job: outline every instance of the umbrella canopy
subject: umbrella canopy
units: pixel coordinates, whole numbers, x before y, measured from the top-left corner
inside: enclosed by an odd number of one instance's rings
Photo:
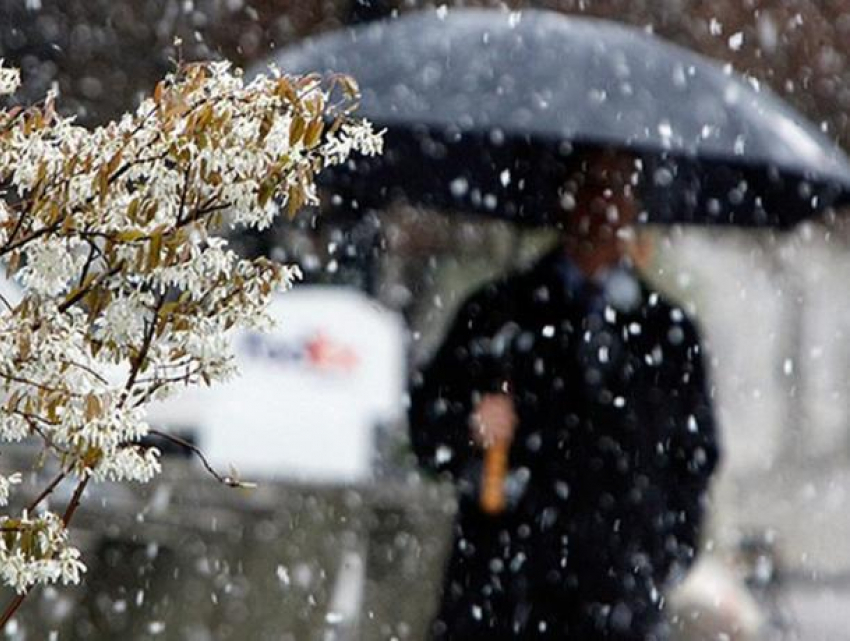
[[[362,89],[361,115],[387,129],[387,150],[382,158],[359,160],[331,177],[335,187],[369,207],[399,196],[434,206],[476,211],[529,223],[547,223],[559,217],[557,192],[572,161],[589,148],[615,148],[632,152],[645,163],[644,196],[649,222],[724,223],[788,227],[827,208],[841,204],[850,192],[850,163],[834,143],[756,80],[740,77],[729,68],[642,31],[616,23],[535,10],[518,13],[481,9],[425,11],[323,35],[279,52],[274,61],[284,72],[337,72],[353,75]]]

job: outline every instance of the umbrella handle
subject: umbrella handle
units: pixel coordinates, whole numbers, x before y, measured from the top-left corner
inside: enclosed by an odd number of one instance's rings
[[[492,443],[485,451],[481,490],[479,499],[481,510],[490,515],[497,515],[502,513],[506,508],[505,487],[505,480],[508,469],[508,457],[510,446],[510,439],[499,439]]]

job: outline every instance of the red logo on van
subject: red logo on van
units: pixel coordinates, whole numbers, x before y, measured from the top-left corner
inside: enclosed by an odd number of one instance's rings
[[[285,340],[257,333],[249,333],[242,342],[248,357],[267,359],[283,365],[293,364],[304,365],[310,369],[324,373],[333,373],[350,374],[360,365],[360,358],[354,348],[333,338],[323,331],[319,330],[307,337],[293,340]]]
[[[355,369],[360,361],[354,349],[335,341],[320,331],[305,343],[308,363],[321,370],[340,370],[348,373]]]

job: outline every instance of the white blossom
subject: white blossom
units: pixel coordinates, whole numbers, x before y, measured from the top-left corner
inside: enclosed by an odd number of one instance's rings
[[[11,488],[14,485],[20,484],[22,480],[21,473],[16,473],[6,476],[0,475],[0,506],[4,506],[8,504]]]
[[[21,82],[20,75],[20,70],[15,68],[4,67],[2,58],[0,61],[0,95],[7,95],[15,93],[19,87]]]
[[[0,108],[0,183],[11,186],[11,199],[0,199],[0,256],[22,289],[20,301],[0,307],[0,443],[32,438],[78,487],[85,482],[148,482],[161,471],[159,451],[142,443],[149,432],[147,405],[192,385],[213,384],[236,375],[231,338],[238,329],[271,327],[267,308],[272,298],[302,277],[298,268],[263,259],[247,260],[228,247],[226,236],[236,225],[264,229],[282,212],[319,202],[314,175],[328,165],[342,163],[353,153],[372,155],[381,152],[382,138],[369,123],[355,121],[329,102],[333,87],[316,79],[284,76],[278,70],[245,83],[241,71],[224,62],[184,65],[165,78],[151,97],[116,121],[90,131],[56,114],[54,93],[16,119]],[[39,583],[77,583],[85,567],[61,517],[48,511],[35,516],[0,514],[0,582],[22,593]],[[16,91],[20,74],[0,64],[0,95]],[[0,505],[6,504],[21,475],[0,476]],[[337,127],[325,129],[327,118],[338,118]]]
[[[118,294],[112,301],[97,320],[96,325],[99,341],[111,341],[120,345],[137,343],[142,340],[146,324],[150,316],[140,296]]]
[[[0,414],[0,440],[11,442],[17,442],[23,440],[29,433],[29,427],[23,417],[3,411]]]
[[[74,251],[67,241],[56,239],[50,239],[29,246],[26,255],[27,264],[18,273],[18,279],[24,287],[36,293],[52,296],[62,293],[66,290],[71,279],[77,274],[86,258],[80,253]]]
[[[380,154],[383,150],[383,132],[375,133],[371,123],[365,120],[360,123],[343,125],[338,134],[330,137],[328,143],[323,151],[326,161],[330,164],[339,164],[345,161],[354,150],[358,150],[364,155],[371,156]]]
[[[112,456],[103,458],[94,471],[94,479],[100,481],[106,480],[113,481],[131,481],[146,483],[156,476],[161,470],[161,465],[159,459],[159,451],[155,448],[122,447],[118,449]]]
[[[0,517],[0,527],[4,532],[5,536],[0,537],[0,581],[22,594],[36,584],[45,584],[61,581],[66,584],[79,582],[81,573],[85,571],[85,566],[80,560],[79,551],[68,544],[68,532],[59,516],[51,512],[47,512],[32,518],[25,512],[18,518]],[[25,536],[28,543],[24,546]]]

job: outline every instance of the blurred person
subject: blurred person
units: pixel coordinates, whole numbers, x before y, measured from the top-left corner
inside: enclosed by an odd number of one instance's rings
[[[688,640],[721,639],[728,641],[757,641],[768,637],[769,623],[762,607],[736,571],[727,562],[716,556],[704,555],[689,573],[686,579],[673,590],[669,596],[667,607],[667,616],[675,633],[675,638]]]
[[[435,357],[411,383],[411,444],[422,466],[451,475],[459,489],[459,506],[440,608],[431,628],[431,639],[464,641],[538,638],[643,640],[665,638],[661,624],[665,590],[692,564],[697,552],[705,495],[719,455],[698,330],[683,311],[654,290],[637,275],[634,264],[647,258],[648,245],[632,228],[640,209],[636,194],[638,174],[634,158],[607,151],[585,156],[567,182],[561,201],[566,212],[560,244],[531,268],[484,285],[464,302]],[[508,469],[503,483],[499,468]]]

